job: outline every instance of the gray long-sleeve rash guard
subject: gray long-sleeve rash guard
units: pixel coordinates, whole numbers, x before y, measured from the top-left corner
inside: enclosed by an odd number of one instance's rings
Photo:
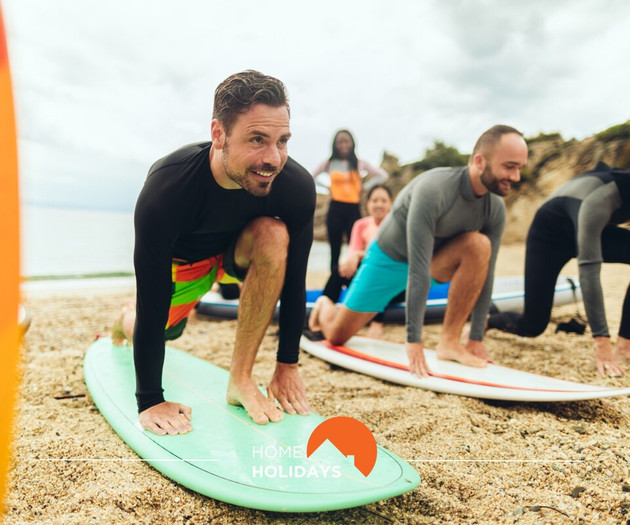
[[[593,336],[609,336],[600,277],[603,260],[601,238],[603,229],[608,225],[617,225],[630,219],[630,214],[627,209],[622,209],[623,202],[618,187],[614,182],[608,167],[606,171],[602,170],[578,175],[563,185],[546,200],[546,205],[557,204],[564,209],[572,221],[576,232],[577,254],[580,282],[585,308]],[[575,203],[555,200],[561,197],[569,198]]]
[[[504,201],[497,195],[489,192],[478,198],[473,192],[468,167],[453,168],[438,168],[427,171],[410,182],[397,197],[391,212],[383,222],[379,229],[377,241],[381,249],[392,258],[409,264],[407,291],[407,342],[422,342],[422,329],[427,299],[431,282],[430,265],[432,257],[445,242],[464,232],[477,231],[486,235],[491,242],[492,250],[487,279],[472,314],[471,340],[482,340],[492,292],[495,263],[502,235],[506,215]]]

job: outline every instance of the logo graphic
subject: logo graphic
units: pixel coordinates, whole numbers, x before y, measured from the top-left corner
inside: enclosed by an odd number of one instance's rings
[[[375,440],[370,430],[361,422],[352,418],[339,416],[324,421],[314,429],[308,441],[306,454],[309,458],[322,444],[328,441],[333,445],[345,456],[349,459],[354,459],[354,465],[366,478],[373,469],[377,458],[377,448]]]

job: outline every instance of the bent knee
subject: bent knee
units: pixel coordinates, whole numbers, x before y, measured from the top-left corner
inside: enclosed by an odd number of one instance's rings
[[[479,232],[474,231],[472,232],[468,232],[464,235],[466,236],[465,240],[467,244],[472,248],[477,250],[486,251],[490,252],[491,248],[491,242],[488,236],[484,234]]]
[[[289,238],[288,230],[286,224],[278,218],[264,216],[266,217],[259,217],[253,220],[246,226],[245,231],[249,234],[253,236],[254,240],[258,241],[263,240],[272,239],[278,242],[284,242],[288,244]]]
[[[251,261],[255,260],[278,264],[286,259],[289,241],[289,235],[287,227],[281,220],[271,217],[260,217],[251,221],[243,230],[237,242],[234,256],[236,265],[241,268],[248,268]]]
[[[333,332],[329,333],[327,338],[329,342],[333,345],[338,346],[345,344],[349,338],[350,337],[345,334],[338,331],[331,331]]]
[[[285,223],[279,219],[272,217],[259,217],[248,224],[244,232],[250,239],[253,250],[267,253],[280,255],[286,252],[289,242],[289,235],[287,227]]]
[[[464,235],[463,241],[468,252],[473,253],[480,257],[489,259],[492,249],[491,241],[487,235],[479,232],[468,232],[462,235]]]

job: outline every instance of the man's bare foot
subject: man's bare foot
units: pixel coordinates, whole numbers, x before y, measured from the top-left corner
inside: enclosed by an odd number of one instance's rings
[[[178,403],[164,401],[143,411],[139,415],[139,420],[142,427],[158,435],[174,435],[187,433],[193,429],[191,422],[192,412],[191,408]]]
[[[129,299],[121,306],[121,310],[119,314],[116,318],[113,324],[111,333],[112,341],[115,346],[122,346],[125,342],[130,343],[133,339],[133,333],[135,322],[135,302],[133,299]]]
[[[372,321],[368,328],[367,335],[369,337],[378,339],[382,337],[383,333],[383,323],[376,321]]]
[[[282,409],[277,406],[274,401],[265,397],[255,383],[251,378],[241,381],[237,381],[230,375],[227,391],[227,402],[232,405],[239,406],[243,406],[248,414],[256,424],[262,425],[266,424],[270,421],[277,422],[283,419],[284,415]]]
[[[459,344],[451,344],[447,345],[441,342],[437,346],[436,353],[437,359],[455,361],[464,365],[481,368],[486,367],[488,363],[487,359],[482,358],[475,355]]]
[[[320,331],[321,329],[319,322],[319,317],[321,309],[323,303],[327,301],[333,304],[329,297],[322,295],[318,297],[311,311],[308,324],[311,331],[316,332]]]

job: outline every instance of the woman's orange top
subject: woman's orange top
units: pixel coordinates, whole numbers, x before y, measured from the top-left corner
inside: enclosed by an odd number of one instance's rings
[[[329,173],[330,179],[330,195],[332,200],[347,203],[359,203],[362,189],[362,181],[358,171],[353,170],[348,172],[332,171]]]

